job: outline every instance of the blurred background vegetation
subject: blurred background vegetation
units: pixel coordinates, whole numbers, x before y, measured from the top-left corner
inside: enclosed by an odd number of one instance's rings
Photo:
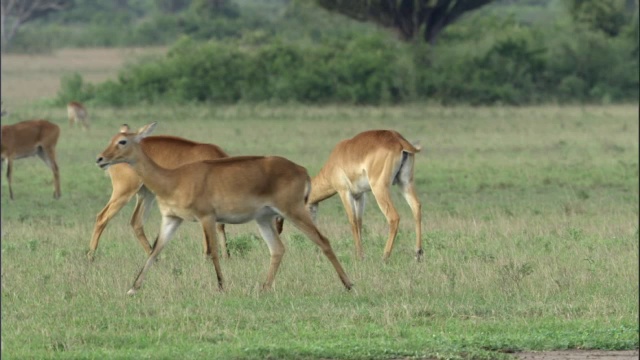
[[[638,102],[639,72],[638,0],[260,0],[2,0],[2,51],[17,53],[41,53],[63,48],[98,47],[168,46],[166,55],[141,60],[122,69],[117,78],[98,84],[87,83],[79,73],[63,77],[56,102],[60,104],[73,100],[103,105],[120,106],[150,103],[233,103],[246,102],[336,104],[389,104],[427,101],[442,104],[491,104],[592,103]]]

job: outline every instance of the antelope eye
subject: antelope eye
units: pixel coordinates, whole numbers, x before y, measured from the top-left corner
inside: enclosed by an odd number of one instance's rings
[[[117,143],[120,145],[126,145],[127,141],[128,140],[123,140],[125,139],[121,140]]]

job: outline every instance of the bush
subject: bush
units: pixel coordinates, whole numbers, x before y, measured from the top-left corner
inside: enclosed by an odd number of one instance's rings
[[[597,32],[585,29],[573,28],[570,34],[557,40],[549,50],[549,75],[558,86],[555,90],[560,100],[573,100],[593,102],[626,101],[638,98],[638,88],[640,84],[638,78],[638,55],[633,53],[636,46],[631,38],[623,36],[612,38],[601,32]]]
[[[59,97],[74,97],[117,106],[139,103],[178,103],[201,102],[224,103],[251,102],[276,102],[368,104],[399,103],[420,100],[436,101],[444,104],[461,103],[476,105],[493,104],[519,105],[546,102],[605,102],[638,101],[638,47],[634,40],[638,35],[630,30],[612,39],[604,33],[567,25],[545,31],[516,28],[509,22],[505,33],[469,51],[468,44],[452,42],[434,48],[423,44],[406,44],[381,34],[350,35],[321,43],[287,42],[263,32],[233,40],[201,42],[184,36],[172,47],[165,58],[140,62],[121,71],[117,80],[91,87],[83,86],[81,79],[67,79]]]
[[[404,74],[403,68],[411,68],[410,64],[399,66],[398,44],[371,37],[358,38],[348,42],[322,46],[303,46],[279,42],[258,46],[245,46],[236,42],[230,43],[211,42],[201,43],[185,37],[175,44],[164,59],[142,62],[126,68],[120,73],[118,81],[98,85],[95,90],[84,95],[112,105],[121,105],[127,102],[200,102],[233,103],[241,101],[292,101],[306,103],[341,102],[359,104],[374,104],[403,101],[411,91],[407,86],[410,82]],[[123,100],[117,93],[127,94],[127,101]]]
[[[84,102],[90,99],[94,96],[93,91],[94,90],[91,84],[85,84],[81,76],[77,73],[62,76],[60,89],[57,95],[55,102],[57,105],[64,106],[71,101],[77,101]]]

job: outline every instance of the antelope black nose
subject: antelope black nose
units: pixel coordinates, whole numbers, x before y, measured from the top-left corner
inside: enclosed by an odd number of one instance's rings
[[[96,163],[98,163],[102,162],[103,158],[104,157],[100,156],[98,157],[97,158]]]

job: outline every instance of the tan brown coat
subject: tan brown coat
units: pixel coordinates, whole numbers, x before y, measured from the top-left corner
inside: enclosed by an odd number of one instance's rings
[[[67,113],[70,127],[74,126],[75,124],[79,124],[85,130],[89,130],[89,118],[87,109],[85,108],[83,104],[74,101],[67,104]]]
[[[413,179],[414,173],[414,157],[421,149],[413,145],[397,132],[392,130],[371,130],[359,134],[350,139],[341,141],[336,145],[322,169],[312,180],[312,189],[309,201],[311,211],[316,214],[318,203],[334,195],[339,194],[350,222],[355,243],[356,256],[360,258],[364,256],[361,240],[365,193],[371,191],[380,209],[387,219],[389,226],[389,232],[383,255],[384,260],[390,256],[399,225],[399,215],[391,199],[390,186],[397,183],[413,213],[416,235],[416,258],[420,259],[423,253],[421,235],[421,205],[416,193]]]
[[[110,200],[97,216],[87,256],[92,260],[98,246],[101,235],[110,220],[136,195],[136,205],[130,223],[139,242],[147,254],[150,254],[152,249],[144,231],[143,224],[146,218],[151,204],[156,196],[144,186],[142,181],[133,168],[126,163],[112,165],[106,170],[111,180],[112,186],[112,192]],[[223,158],[229,155],[217,145],[196,142],[182,138],[171,136],[150,136],[141,141],[142,150],[160,166],[172,169],[190,162]],[[221,245],[223,256],[228,257],[229,253],[226,244],[226,235],[224,229],[224,224],[217,224],[217,230],[221,237]],[[130,130],[125,124],[122,129],[125,133]],[[206,242],[202,248],[207,251]]]
[[[2,161],[7,160],[7,175],[10,198],[14,199],[12,188],[13,160],[34,156],[38,156],[53,172],[54,184],[54,198],[57,199],[61,196],[59,170],[56,160],[56,147],[60,133],[60,129],[57,125],[46,120],[39,119],[37,120],[29,120],[10,125],[3,125],[1,129],[1,157]]]
[[[217,252],[217,237],[213,228],[216,222],[237,224],[255,220],[271,254],[271,261],[264,287],[271,288],[284,252],[284,247],[275,228],[274,219],[279,216],[289,220],[321,248],[334,267],[345,287],[350,289],[351,283],[334,253],[329,242],[316,228],[305,206],[309,192],[310,182],[306,169],[286,159],[279,157],[235,157],[191,163],[172,169],[163,168],[146,155],[140,144],[141,140],[149,135],[155,126],[154,122],[134,133],[121,132],[113,137],[110,143],[97,159],[97,163],[102,169],[118,163],[126,163],[132,166],[147,188],[155,193],[162,216],[161,232],[146,263],[128,293],[133,294],[140,288],[145,274],[183,220],[197,220],[202,226],[217,276],[219,288],[223,288],[223,279]]]

